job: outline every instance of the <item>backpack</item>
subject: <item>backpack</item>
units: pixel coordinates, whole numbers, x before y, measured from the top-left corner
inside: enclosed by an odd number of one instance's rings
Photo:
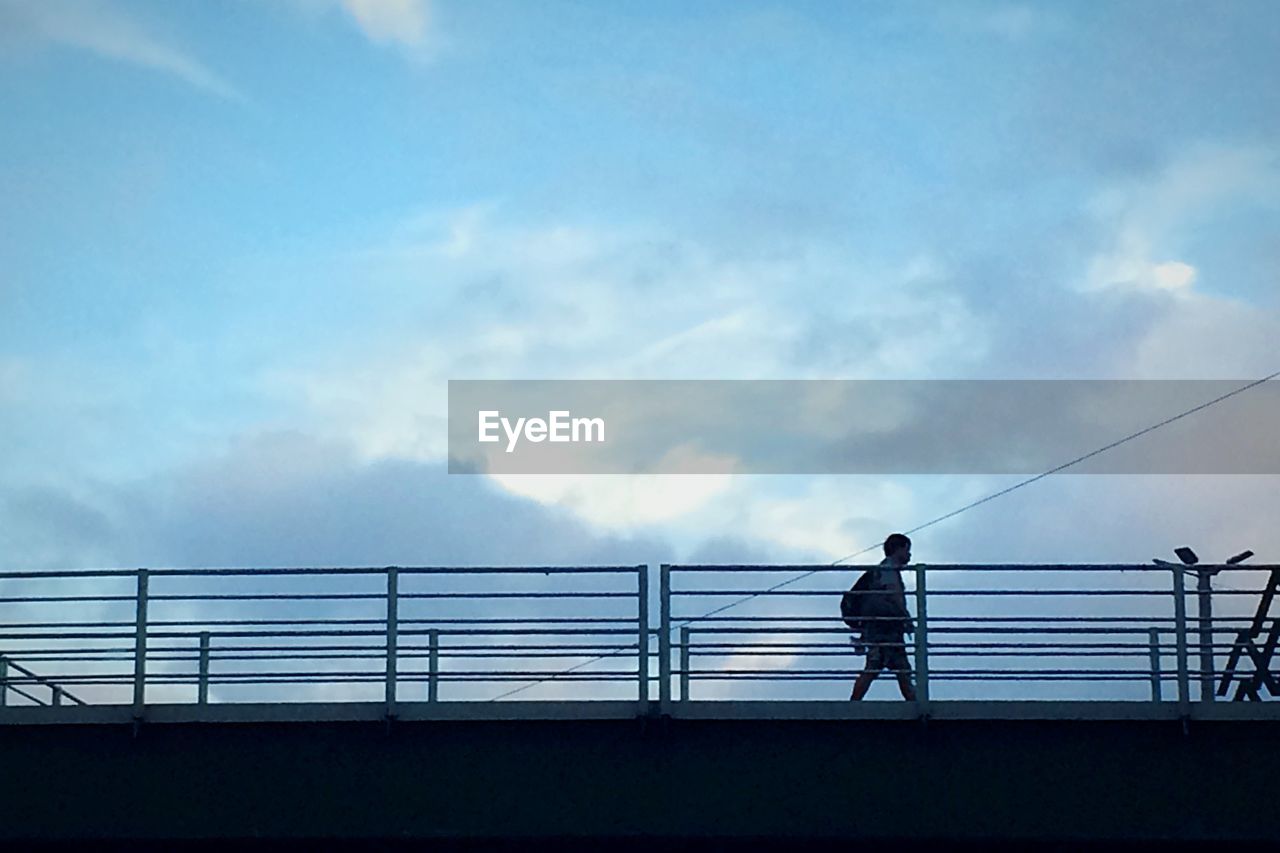
[[[848,591],[843,594],[840,607],[842,619],[851,632],[858,637],[862,632],[864,627],[863,618],[868,597],[867,593],[871,590],[872,573],[868,571],[863,573]]]

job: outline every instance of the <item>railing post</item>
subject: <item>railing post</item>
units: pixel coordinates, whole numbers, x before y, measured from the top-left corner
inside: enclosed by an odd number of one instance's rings
[[[1197,586],[1198,600],[1198,628],[1200,651],[1200,701],[1207,702],[1214,702],[1214,680],[1213,625],[1211,576],[1207,569],[1201,568],[1197,570],[1198,578]]]
[[[51,705],[56,707],[62,704],[63,689],[57,685],[52,685],[51,688],[52,692]]]
[[[649,566],[645,564],[637,567],[637,630],[638,656],[637,660],[638,672],[638,697],[639,710],[642,715],[647,712],[649,701],[650,675],[649,614]]]
[[[690,646],[691,630],[686,626],[681,628],[680,649],[680,701],[689,701],[690,685]]]
[[[429,629],[428,634],[428,690],[427,701],[433,703],[438,701],[439,669],[439,641],[440,633],[438,629]]]
[[[670,713],[671,687],[670,633],[671,629],[670,596],[670,565],[663,563],[660,567],[660,611],[659,642],[659,712],[665,715]]]
[[[145,696],[147,634],[147,617],[149,570],[141,567],[137,572],[136,604],[135,613],[135,641],[133,693],[133,717],[139,720],[143,715]]]
[[[8,661],[2,656],[0,656],[0,707],[4,707],[7,703],[8,681]]]
[[[387,567],[386,630],[385,712],[387,717],[394,717],[396,713],[398,618],[398,570],[394,567]]]
[[[1175,622],[1175,641],[1177,668],[1178,699],[1183,715],[1187,715],[1190,698],[1186,608],[1183,570],[1180,566],[1173,569],[1173,583]]]
[[[1160,641],[1160,631],[1152,627],[1149,631],[1149,652],[1151,671],[1151,684],[1152,702],[1162,702],[1161,670]]]
[[[925,567],[918,564],[915,568],[915,587],[916,609],[914,644],[914,651],[916,671],[916,693],[917,703],[921,716],[926,716],[928,712],[929,694],[929,679],[927,646],[928,642],[927,625],[927,591]]]
[[[197,701],[198,705],[207,705],[208,698],[211,634],[207,632],[201,632],[199,636],[198,694]]]

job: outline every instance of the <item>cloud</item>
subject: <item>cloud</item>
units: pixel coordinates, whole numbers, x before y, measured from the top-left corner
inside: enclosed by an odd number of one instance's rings
[[[431,18],[427,0],[339,0],[342,9],[350,16],[365,35],[375,42],[393,43],[411,47],[420,46],[426,42]]]
[[[357,28],[364,37],[373,43],[398,47],[413,55],[424,56],[426,50],[438,41],[432,25],[433,17],[431,0],[290,0],[289,4],[296,13],[308,16],[337,14]]]
[[[1054,31],[1062,25],[1045,7],[1036,7],[1020,5],[1002,5],[991,10],[976,21],[976,28],[980,31],[991,33],[1012,41],[1020,41],[1034,34]]]
[[[33,3],[20,0],[0,0],[0,22],[7,21],[29,37],[47,43],[86,51],[96,56],[171,75],[198,89],[228,100],[243,101],[244,97],[234,86],[191,55],[161,40],[111,5],[80,0],[41,0]]]
[[[1090,207],[1101,237],[1077,288],[1095,313],[1132,309],[1140,312],[1141,322],[1115,339],[1112,359],[1132,378],[1255,378],[1275,370],[1273,342],[1280,333],[1280,311],[1236,296],[1230,268],[1220,265],[1211,270],[1196,261],[1195,252],[1210,253],[1223,236],[1266,225],[1280,209],[1280,154],[1270,146],[1196,145],[1176,157],[1154,176],[1114,186],[1095,195]]]
[[[1149,239],[1133,230],[1126,230],[1118,236],[1117,243],[1111,250],[1099,254],[1092,259],[1084,287],[1089,290],[1124,289],[1162,292],[1178,296],[1188,295],[1197,274],[1195,267],[1181,260],[1153,260]]]
[[[382,323],[378,343],[350,353],[330,347],[321,355],[274,369],[267,378],[267,395],[292,401],[306,430],[354,445],[363,460],[413,460],[437,464],[446,458],[446,381],[467,378],[799,378],[933,375],[982,357],[987,330],[968,313],[962,299],[944,290],[945,270],[915,254],[884,270],[870,269],[858,258],[811,243],[773,253],[722,247],[645,228],[602,228],[563,222],[528,228],[504,223],[492,205],[412,218],[385,244],[341,260],[372,301],[391,293],[403,317],[449,317],[425,336],[416,324],[401,333]],[[743,486],[727,473],[720,476],[629,479],[605,477],[501,478],[500,488],[563,508],[590,524],[621,531],[662,523],[685,543],[699,540],[700,511]],[[767,520],[761,538],[788,549],[805,542],[808,551],[841,556],[852,543],[839,529],[841,517],[821,508],[817,521],[772,514]],[[841,293],[838,304],[830,305],[828,287]]]
[[[1198,273],[1194,265],[1179,255],[1191,241],[1188,235],[1249,208],[1276,209],[1280,192],[1280,154],[1271,148],[1253,145],[1196,145],[1171,160],[1159,173],[1148,179],[1131,181],[1108,188],[1096,195],[1089,206],[1098,223],[1110,236],[1107,244],[1092,259],[1082,289],[1093,291],[1120,288],[1188,293]]]
[[[1056,35],[1067,30],[1067,23],[1057,11],[1048,6],[1023,3],[997,3],[993,4],[930,4],[919,7],[927,22],[944,33],[969,34],[998,38],[1014,44],[1024,42],[1034,37]],[[907,6],[908,11],[917,7]]]
[[[876,376],[917,377],[934,375],[981,359],[988,333],[932,266],[927,276],[917,255],[882,269],[827,246],[806,244],[773,252],[755,252],[751,246],[720,247],[653,229],[594,227],[563,222],[523,228],[498,221],[492,213],[472,208],[452,214],[417,217],[384,245],[337,260],[372,302],[385,297],[399,305],[398,317],[449,317],[424,337],[417,326],[394,332],[395,319],[380,323],[379,344],[350,353],[333,349],[272,372],[272,392],[287,395],[314,415],[316,427],[348,435],[369,455],[441,460],[444,456],[445,382],[454,378],[804,378]]]
[[[664,522],[673,522],[696,511],[715,497],[731,488],[731,474],[698,476],[496,476],[494,480],[509,492],[532,498],[540,503],[565,507],[581,518],[606,529],[621,530]]]

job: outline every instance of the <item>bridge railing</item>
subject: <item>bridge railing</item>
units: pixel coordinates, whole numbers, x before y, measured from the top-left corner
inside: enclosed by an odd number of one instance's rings
[[[156,569],[0,573],[0,703],[131,706],[136,717],[153,705],[373,703],[390,717],[406,704],[600,700],[675,713],[709,701],[843,702],[864,664],[840,615],[839,599],[864,566],[637,565],[580,567]],[[1255,610],[1269,567],[1220,566],[1211,597],[1199,593],[1183,567],[1091,565],[912,565],[902,571],[916,631],[903,640],[921,708],[954,700],[1108,700],[1125,703],[1209,703],[1226,659],[1261,665],[1276,648],[1276,618],[1256,618]],[[893,677],[881,677],[868,699],[899,699]],[[1264,636],[1248,654],[1240,653],[1242,631]]]
[[[161,569],[0,573],[0,642],[10,669],[0,673],[0,694],[24,698],[32,685],[42,680],[79,691],[92,704],[133,705],[137,711],[150,704],[229,702],[384,702],[390,715],[401,702],[495,699],[515,690],[532,699],[579,698],[635,699],[646,692],[650,637],[646,566],[540,567],[241,569]],[[609,666],[576,667],[599,657]],[[592,685],[586,697],[573,686]]]
[[[901,570],[916,633],[904,635],[904,646],[919,702],[955,700],[1096,700],[1193,703],[1212,702],[1224,659],[1255,620],[1255,607],[1272,566],[1221,566],[1211,597],[1197,594],[1194,569],[1153,565],[912,565]],[[666,707],[699,700],[832,700],[849,698],[851,684],[865,666],[840,615],[839,596],[866,567],[746,565],[668,565],[661,568],[659,609],[665,629],[660,633],[660,702]],[[891,672],[881,675],[869,698],[900,698]]]

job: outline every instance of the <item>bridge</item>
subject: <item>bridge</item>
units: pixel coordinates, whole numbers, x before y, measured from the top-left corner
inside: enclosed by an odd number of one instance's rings
[[[904,570],[916,625],[907,645],[917,687],[916,702],[901,702],[891,679],[881,678],[866,702],[848,702],[849,686],[861,667],[839,615],[839,600],[856,567],[636,565],[579,567],[156,569],[0,573],[0,752],[7,762],[0,795],[0,839],[147,841],[334,838],[369,842],[521,840],[557,846],[704,839],[745,844],[772,840],[934,842],[1276,842],[1272,760],[1280,735],[1271,663],[1278,628],[1268,609],[1280,566],[1218,566],[1218,589],[1190,588],[1183,567],[1088,565],[914,565]]]

